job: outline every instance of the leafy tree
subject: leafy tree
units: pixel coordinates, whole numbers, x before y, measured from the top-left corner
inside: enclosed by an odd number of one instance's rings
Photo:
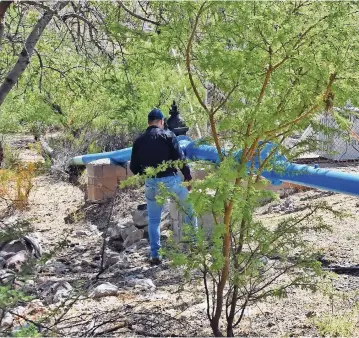
[[[313,219],[313,212],[327,207],[319,206],[309,212],[306,217],[290,218],[285,222],[270,226],[255,218],[255,208],[258,204],[258,198],[265,197],[259,185],[261,173],[267,170],[281,170],[276,162],[280,152],[290,158],[295,154],[282,146],[286,138],[303,129],[315,115],[324,110],[331,112],[334,104],[344,106],[349,98],[355,106],[358,102],[355,93],[358,75],[355,51],[359,45],[356,21],[358,7],[357,3],[296,1],[292,2],[227,2],[175,3],[166,4],[166,13],[171,13],[170,24],[161,28],[161,34],[153,40],[160,55],[175,47],[180,53],[179,61],[186,69],[191,88],[199,103],[211,127],[211,137],[220,157],[220,163],[204,182],[197,183],[191,197],[199,214],[212,213],[215,224],[215,228],[209,241],[203,234],[199,235],[196,248],[192,248],[191,254],[172,257],[190,269],[198,268],[203,272],[205,293],[207,298],[207,314],[214,334],[233,336],[242,319],[245,307],[268,296],[282,296],[289,286],[311,287],[312,272],[319,273],[318,265],[300,236],[307,231],[319,231],[325,229],[320,216]],[[264,257],[279,257],[279,261],[266,265],[263,261]],[[287,280],[282,276],[294,270],[298,271]],[[214,194],[203,195],[203,191],[209,190]],[[204,99],[206,92],[210,94],[208,100]],[[222,151],[226,147],[226,156]]]

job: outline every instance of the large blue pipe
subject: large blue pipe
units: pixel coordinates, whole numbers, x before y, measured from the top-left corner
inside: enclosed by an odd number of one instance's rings
[[[75,166],[85,165],[91,162],[102,159],[110,159],[113,164],[121,164],[125,163],[131,159],[132,148],[124,148],[124,149],[108,152],[99,153],[83,155],[78,156],[74,157],[70,160],[70,165],[77,165]],[[182,150],[184,151],[188,144],[192,142],[190,138],[186,136],[178,136],[179,143]]]
[[[318,189],[331,191],[355,196],[359,196],[359,175],[331,170],[318,168],[305,165],[288,163],[284,164],[284,173],[278,173],[274,171],[266,171],[261,174],[273,183],[276,183],[282,181],[293,183]]]
[[[273,184],[279,184],[284,181],[309,187],[341,193],[349,195],[359,196],[359,175],[314,167],[310,166],[290,163],[282,156],[278,154],[275,157],[276,163],[280,168],[280,170],[264,171],[261,175],[267,179]],[[209,161],[213,163],[219,163],[219,158],[218,153],[215,147],[203,144],[193,141],[185,136],[179,136],[178,138],[181,148],[184,152],[187,158],[194,161],[199,160]],[[110,158],[113,163],[118,164],[122,164],[130,160],[132,148],[128,148],[111,152],[85,155],[74,157],[70,163],[74,165],[84,165],[98,159]],[[262,160],[267,157],[268,153],[273,148],[274,144],[267,144],[261,152],[260,156]],[[240,157],[240,151],[235,154],[236,159]],[[258,168],[259,162],[254,164]]]

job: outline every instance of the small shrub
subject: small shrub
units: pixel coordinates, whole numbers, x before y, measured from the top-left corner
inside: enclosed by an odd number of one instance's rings
[[[316,320],[314,323],[321,336],[347,337],[354,335],[354,331],[358,320],[357,321],[358,311],[351,311],[350,313],[344,314],[327,314]]]
[[[33,186],[33,179],[35,175],[36,171],[36,165],[33,163],[28,163],[26,164],[18,164],[16,169],[12,170],[8,169],[4,169],[0,170],[0,198],[10,202],[17,209],[23,209],[27,206],[30,193]]]
[[[17,168],[20,164],[21,160],[20,162],[19,152],[18,152],[14,150],[9,146],[8,145],[4,145],[4,156],[2,166],[3,169],[8,169],[13,170]]]

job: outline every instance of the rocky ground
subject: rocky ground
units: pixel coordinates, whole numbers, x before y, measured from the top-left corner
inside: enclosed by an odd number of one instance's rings
[[[7,313],[2,322],[2,329],[8,325],[23,325],[22,317],[37,319],[52,313],[52,319],[44,320],[42,331],[55,326],[63,333],[81,335],[110,335],[114,332],[121,335],[172,336],[207,336],[212,334],[208,326],[205,311],[205,298],[200,292],[200,279],[195,275],[190,283],[184,284],[180,270],[172,268],[167,261],[161,266],[151,267],[147,261],[149,252],[145,222],[141,211],[135,211],[144,201],[142,189],[121,191],[113,203],[91,204],[85,201],[84,193],[79,187],[44,174],[35,178],[28,209],[20,214],[12,215],[8,222],[14,222],[18,219],[28,219],[33,227],[29,243],[14,243],[24,251],[36,257],[37,251],[31,244],[31,239],[41,245],[42,257],[51,252],[52,258],[39,268],[30,270],[30,277],[23,281],[20,277],[17,283],[24,283],[27,292],[33,295],[34,300],[27,305],[19,306],[11,314]],[[350,216],[341,221],[335,220],[331,214],[323,214],[324,221],[332,225],[332,231],[321,235],[312,234],[305,239],[313,243],[323,255],[323,267],[349,266],[348,270],[340,270],[329,283],[338,296],[330,297],[322,290],[314,293],[292,288],[288,298],[268,300],[248,309],[244,322],[239,331],[238,335],[263,336],[281,335],[290,336],[319,335],[315,321],[333,313],[344,314],[353,308],[358,301],[359,271],[354,268],[359,262],[359,250],[356,244],[359,237],[359,200],[354,197],[311,190],[284,197],[279,201],[264,205],[257,210],[257,217],[268,225],[289,215],[298,215],[306,211],[309,204],[324,200],[335,209],[344,211]],[[21,260],[6,261],[11,255],[12,247],[3,248],[8,254],[2,262],[5,266],[0,272],[0,277],[4,283],[11,278],[11,271],[18,268]],[[23,159],[30,161],[39,159],[34,150],[25,147],[27,142],[17,140],[13,145],[21,150]],[[161,226],[163,239],[167,237],[169,226],[165,211]],[[356,164],[338,169],[346,171],[358,171]],[[103,253],[104,233],[107,240]]]

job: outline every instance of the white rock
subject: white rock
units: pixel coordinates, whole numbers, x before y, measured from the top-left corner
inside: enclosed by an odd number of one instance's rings
[[[65,283],[58,283],[60,284],[56,287],[56,291],[53,297],[53,303],[57,303],[62,301],[70,296],[71,292],[73,289],[71,285],[67,282],[63,282]]]
[[[12,312],[18,315],[22,315],[21,316],[25,314],[26,310],[26,308],[22,306],[19,306],[15,308],[15,310],[14,308]]]
[[[4,317],[1,322],[0,327],[8,327],[12,325],[13,321],[14,320],[12,315],[10,313],[6,313]]]
[[[124,247],[127,248],[129,247],[143,238],[144,234],[144,231],[135,227],[134,228],[128,235],[125,241],[124,242]]]
[[[122,261],[122,257],[118,254],[109,254],[106,260],[106,265],[109,266],[114,265]]]
[[[76,230],[76,236],[82,237],[86,237],[90,236],[90,235],[89,231],[82,230],[78,230],[77,232]]]
[[[78,273],[82,271],[82,270],[81,266],[75,266],[71,268],[71,271],[75,273]]]
[[[0,282],[4,284],[10,283],[10,282],[14,281],[15,277],[14,273],[10,270],[3,269],[5,270],[0,270]]]
[[[147,210],[134,210],[132,213],[133,222],[138,226],[141,227],[147,226],[148,224],[148,214]]]
[[[117,296],[119,291],[118,287],[108,282],[105,283],[100,285],[95,288],[92,292],[90,296],[94,298],[100,298],[110,296]]]
[[[65,299],[70,295],[72,290],[73,290],[72,286],[67,282],[61,281],[59,282],[45,281],[39,288],[41,295],[45,300],[47,304],[50,304],[57,303]]]
[[[86,247],[82,246],[75,246],[74,249],[74,251],[78,252],[82,252],[86,251]]]
[[[129,279],[126,283],[130,286],[147,290],[152,290],[152,291],[156,289],[156,287],[152,280],[148,278],[142,279],[136,278],[132,278],[134,279]]]
[[[120,226],[120,236],[124,242],[126,240],[130,233],[138,229],[136,227],[134,224],[128,223],[128,224]]]

